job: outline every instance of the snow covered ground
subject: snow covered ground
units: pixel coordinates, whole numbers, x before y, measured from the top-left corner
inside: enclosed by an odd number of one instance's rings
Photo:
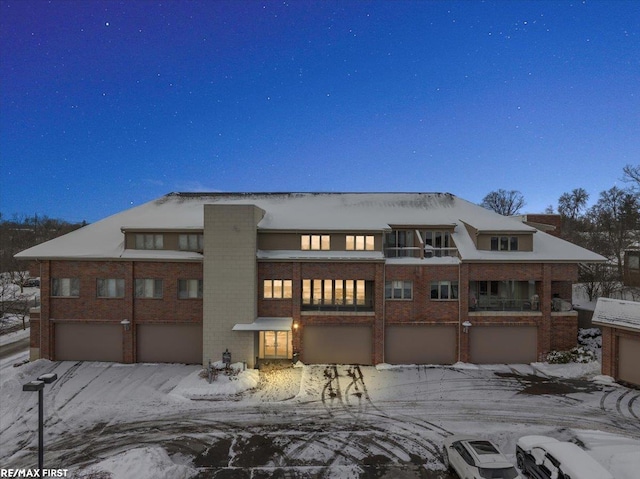
[[[442,439],[452,433],[476,434],[493,440],[515,464],[515,442],[521,435],[542,434],[579,443],[618,479],[637,479],[640,468],[640,391],[616,385],[610,378],[599,376],[599,363],[560,365],[549,364],[478,366],[461,363],[450,367],[403,366],[354,367],[344,366],[305,366],[269,371],[246,370],[231,376],[221,375],[211,384],[199,377],[200,367],[174,364],[134,364],[55,362],[40,360],[16,368],[6,364],[0,369],[1,405],[0,418],[0,463],[2,468],[30,468],[37,464],[37,395],[22,391],[22,384],[50,371],[58,374],[58,381],[45,387],[45,468],[69,469],[72,477],[87,477],[101,470],[115,478],[296,477],[358,478],[362,477],[453,478],[442,464]]]

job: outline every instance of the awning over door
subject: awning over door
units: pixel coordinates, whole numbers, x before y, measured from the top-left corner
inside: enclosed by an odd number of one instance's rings
[[[280,318],[276,317],[259,317],[252,323],[236,323],[232,329],[234,331],[291,331],[292,328],[293,318],[289,317]]]

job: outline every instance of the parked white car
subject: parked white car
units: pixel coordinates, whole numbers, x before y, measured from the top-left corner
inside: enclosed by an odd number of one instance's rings
[[[562,442],[548,436],[524,436],[519,439],[516,446],[516,457],[518,467],[523,474],[535,479],[613,479],[613,476],[585,451],[575,444],[568,442]]]
[[[491,441],[482,438],[467,436],[461,436],[453,435],[444,440],[444,457],[445,465],[456,472],[460,479],[522,479],[515,468]]]

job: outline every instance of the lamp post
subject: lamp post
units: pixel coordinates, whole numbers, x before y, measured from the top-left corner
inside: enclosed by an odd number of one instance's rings
[[[57,374],[53,373],[40,375],[37,380],[31,381],[23,385],[23,391],[38,392],[38,399],[39,403],[38,412],[39,436],[38,445],[38,465],[40,473],[40,477],[42,477],[44,458],[44,403],[43,399],[44,385],[49,384],[57,380]]]

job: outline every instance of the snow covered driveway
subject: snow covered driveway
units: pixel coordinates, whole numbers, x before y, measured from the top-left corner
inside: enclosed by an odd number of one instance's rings
[[[269,372],[246,371],[233,378],[222,376],[211,385],[198,378],[198,366],[171,365],[53,362],[41,360],[21,367],[1,370],[2,406],[0,418],[0,462],[3,468],[34,467],[37,462],[37,395],[22,391],[22,384],[44,373],[57,372],[59,380],[45,388],[45,467],[71,469],[78,478],[96,469],[113,473],[113,478],[306,477],[365,477],[452,478],[442,465],[442,439],[452,433],[476,434],[492,439],[515,464],[515,440],[526,434],[545,434],[581,444],[618,479],[632,479],[640,468],[640,392],[612,384],[568,377],[595,373],[577,366],[553,367],[545,364],[483,367],[460,365],[456,367],[391,367],[308,366]]]

